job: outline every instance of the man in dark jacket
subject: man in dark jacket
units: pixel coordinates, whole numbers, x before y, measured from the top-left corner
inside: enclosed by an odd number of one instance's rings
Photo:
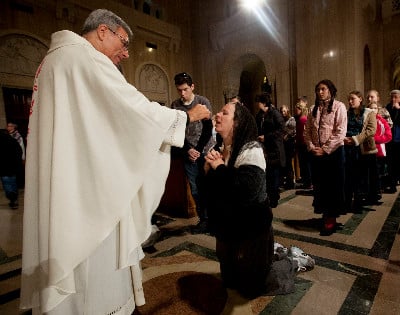
[[[11,137],[6,130],[2,129],[0,131],[0,176],[5,193],[10,202],[9,203],[10,208],[14,209],[18,209],[18,190],[16,176],[20,166],[22,157],[22,152],[21,148],[16,140]]]
[[[391,118],[393,122],[392,131],[392,140],[386,144],[387,153],[388,169],[388,181],[389,186],[385,191],[389,193],[394,193],[397,191],[396,186],[400,178],[400,168],[399,164],[400,152],[400,90],[392,90],[390,94],[391,98],[391,102],[387,104],[386,108],[390,114]]]
[[[266,171],[267,191],[270,202],[270,206],[273,208],[277,207],[280,196],[279,188],[280,180],[280,169],[286,165],[286,159],[283,141],[285,122],[282,115],[269,101],[268,95],[263,94],[256,96],[256,101],[259,106],[264,106],[265,108],[264,119],[262,125],[262,135],[258,138],[264,145],[266,156],[267,167]]]

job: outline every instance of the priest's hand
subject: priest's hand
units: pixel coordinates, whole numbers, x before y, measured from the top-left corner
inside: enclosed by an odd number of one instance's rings
[[[210,119],[211,117],[211,113],[209,109],[208,109],[206,105],[198,104],[194,106],[194,107],[187,111],[187,113],[190,119],[190,122],[192,122],[204,119]]]

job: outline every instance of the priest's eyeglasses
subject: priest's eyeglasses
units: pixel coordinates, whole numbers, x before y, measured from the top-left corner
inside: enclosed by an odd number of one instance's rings
[[[118,37],[123,45],[123,49],[127,51],[128,51],[129,45],[129,40],[125,38],[121,35],[113,30],[109,27],[108,28],[112,33]]]

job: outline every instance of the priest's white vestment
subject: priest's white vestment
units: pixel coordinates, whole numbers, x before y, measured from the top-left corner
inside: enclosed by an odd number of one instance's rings
[[[37,71],[34,82],[27,150],[25,199],[24,206],[21,308],[32,308],[34,313],[65,314],[130,314],[136,306],[144,303],[141,281],[140,261],[143,257],[141,245],[151,233],[150,219],[162,196],[169,169],[169,145],[183,146],[187,117],[185,113],[164,107],[150,101],[128,83],[109,58],[97,50],[84,38],[70,31],[61,31],[53,34],[49,50]]]

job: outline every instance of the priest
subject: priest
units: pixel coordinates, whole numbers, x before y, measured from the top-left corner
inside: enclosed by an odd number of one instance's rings
[[[38,69],[34,81],[27,149],[22,268],[21,309],[32,309],[32,314],[131,314],[136,306],[145,304],[142,286],[140,262],[144,255],[140,246],[151,233],[151,216],[162,196],[169,169],[170,146],[183,146],[186,125],[191,121],[210,118],[210,111],[203,105],[198,105],[187,113],[165,107],[150,101],[125,79],[116,66],[129,56],[129,41],[133,34],[127,23],[109,10],[100,9],[92,12],[85,21],[81,35],[65,30],[52,34],[50,48]]]

